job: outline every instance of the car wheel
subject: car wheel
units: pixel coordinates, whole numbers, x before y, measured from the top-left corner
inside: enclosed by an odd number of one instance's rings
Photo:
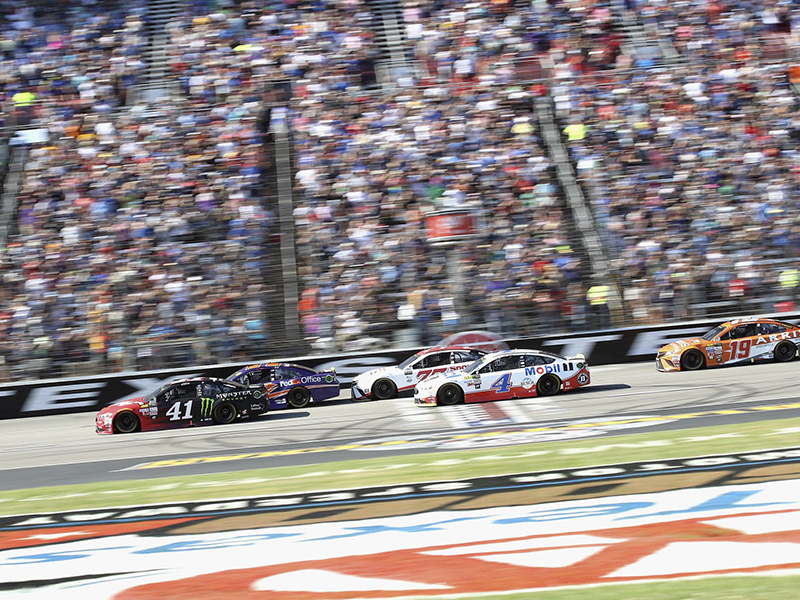
[[[795,356],[797,352],[797,346],[792,342],[781,342],[776,347],[774,351],[774,359],[778,362],[787,362],[792,360]]]
[[[552,374],[546,374],[539,378],[537,385],[537,394],[540,396],[548,396],[555,395],[560,390],[561,382],[559,378]]]
[[[464,398],[463,390],[456,385],[450,384],[442,387],[437,393],[437,404],[442,405],[453,405],[461,403]]]
[[[681,357],[681,368],[684,370],[697,370],[704,366],[705,362],[705,359],[703,355],[700,351],[692,349],[683,353]]]
[[[395,397],[397,393],[397,387],[391,380],[385,379],[380,379],[372,385],[372,394],[374,398],[382,400],[385,399],[389,399]]]
[[[237,416],[237,412],[234,406],[229,402],[221,402],[213,409],[213,420],[215,424],[228,424],[233,422]]]
[[[120,413],[114,418],[113,425],[113,430],[118,433],[131,433],[140,429],[140,420],[137,415],[130,411],[125,411]]]
[[[303,408],[307,406],[311,400],[311,396],[309,392],[306,388],[299,387],[291,390],[288,396],[288,402],[291,407],[296,408]]]

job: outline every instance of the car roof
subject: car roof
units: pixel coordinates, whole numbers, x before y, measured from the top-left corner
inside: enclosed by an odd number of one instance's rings
[[[554,353],[535,349],[509,349],[507,350],[496,351],[488,354],[484,358],[492,359],[506,355],[535,355],[546,356],[560,359],[564,359],[565,357]]]
[[[766,319],[762,319],[757,317],[739,317],[741,318],[732,319],[722,324],[727,325],[734,326],[736,325],[753,323]],[[771,320],[770,318],[765,320]]]
[[[476,351],[486,353],[486,351],[478,348],[467,346],[455,345],[457,346],[439,346],[425,349],[418,352],[415,356],[423,356],[432,353],[436,352],[449,351]]]
[[[741,318],[732,319],[721,324],[723,326],[737,326],[742,324],[746,324],[766,322],[770,322],[783,323],[788,325],[792,325],[791,324],[776,318],[768,317],[739,317]]]
[[[194,376],[196,377],[182,378],[173,380],[167,383],[166,385],[180,384],[185,383],[216,382],[232,383],[231,381],[221,378],[217,377],[205,376]]]
[[[296,368],[316,373],[318,371],[313,368],[295,363],[283,362],[263,362],[261,363],[256,363],[248,365],[240,369],[239,371],[243,371],[259,369],[272,367],[273,368],[281,367],[284,368]]]

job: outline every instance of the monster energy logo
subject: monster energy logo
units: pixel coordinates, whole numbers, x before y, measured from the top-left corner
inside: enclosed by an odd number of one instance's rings
[[[201,398],[201,418],[207,418],[211,416],[212,409],[214,401],[214,398]]]

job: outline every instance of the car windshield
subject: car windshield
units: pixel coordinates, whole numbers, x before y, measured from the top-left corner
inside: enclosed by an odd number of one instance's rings
[[[486,364],[490,361],[486,357],[490,355],[486,355],[471,363],[464,371],[468,373],[472,373],[476,372]]]
[[[413,362],[419,358],[420,354],[419,353],[414,355],[413,355],[405,360],[406,361],[401,362],[398,366],[401,370],[406,368],[410,366]]]
[[[228,377],[226,379],[230,381],[236,380],[240,378],[247,370],[248,369],[244,368],[237,371]]]
[[[719,325],[702,336],[702,339],[708,341],[712,340],[723,332],[727,327],[724,325]]]

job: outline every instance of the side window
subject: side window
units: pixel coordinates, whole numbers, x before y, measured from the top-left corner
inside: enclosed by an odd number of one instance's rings
[[[490,373],[493,371],[493,364],[495,363],[489,363],[485,365],[478,371],[479,374],[483,374]]]
[[[159,403],[165,403],[177,398],[177,386],[173,386],[168,388],[161,393],[157,395],[156,400]]]
[[[525,366],[536,366],[541,365],[552,364],[556,360],[552,357],[537,355],[525,355]]]
[[[479,352],[473,350],[468,352],[468,360],[470,361],[474,361],[479,359],[486,354]]]
[[[175,393],[172,399],[182,400],[195,397],[197,390],[197,384],[193,383],[184,383],[174,388]]]
[[[746,337],[749,335],[753,335],[753,333],[748,333],[748,331],[754,332],[754,327],[752,324],[748,325],[743,324],[735,327],[725,334],[723,335],[721,339],[726,340],[731,340]]]
[[[256,369],[242,376],[238,381],[246,385],[251,384],[257,384],[261,382],[264,375],[264,371]]]
[[[474,362],[475,359],[471,358],[471,354],[467,352],[460,351],[458,352],[452,352],[452,364],[460,364],[470,362]]]
[[[757,334],[756,330],[756,326],[755,322],[744,326],[743,334],[739,337],[747,337],[754,336]]]
[[[520,367],[520,358],[517,356],[504,356],[494,360],[492,363],[492,372],[500,372],[515,369]]]
[[[300,377],[299,372],[294,369],[285,367],[276,367],[274,380],[294,379]]]
[[[763,335],[782,333],[788,329],[786,327],[780,324],[776,323],[761,323],[757,325],[757,333]]]
[[[525,366],[536,366],[545,364],[544,357],[537,355],[525,355]]]
[[[451,352],[442,352],[431,355],[432,362],[431,367],[449,366],[452,362],[451,357]]]
[[[213,382],[204,381],[199,387],[200,388],[199,392],[202,397],[213,397],[217,395],[220,391],[220,386]]]
[[[424,357],[412,366],[413,369],[432,368],[449,364],[449,352],[445,353],[440,353],[430,354]]]
[[[223,393],[229,393],[242,391],[240,388],[234,385],[228,384],[219,384],[219,387]]]

